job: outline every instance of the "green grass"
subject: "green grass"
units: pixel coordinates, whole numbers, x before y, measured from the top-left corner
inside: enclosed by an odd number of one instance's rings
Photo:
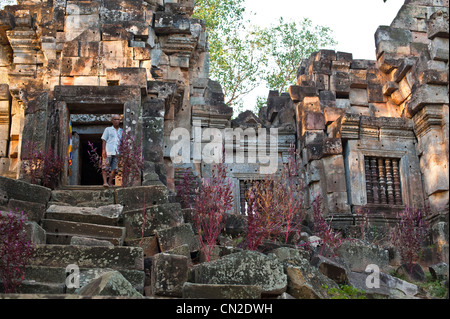
[[[361,290],[358,289],[348,285],[340,285],[339,288],[328,288],[326,285],[325,288],[328,289],[328,292],[331,297],[331,299],[367,299],[365,291]]]

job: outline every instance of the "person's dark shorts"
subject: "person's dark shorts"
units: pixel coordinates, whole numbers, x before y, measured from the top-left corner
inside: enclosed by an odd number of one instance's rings
[[[114,155],[110,155],[112,156],[108,156],[106,160],[103,160],[102,169],[105,170],[117,170],[118,166],[118,157]]]

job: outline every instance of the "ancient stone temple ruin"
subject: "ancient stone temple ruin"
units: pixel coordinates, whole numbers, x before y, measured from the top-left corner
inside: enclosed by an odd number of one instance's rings
[[[300,63],[296,83],[285,93],[270,91],[265,105],[257,115],[248,110],[232,120],[233,109],[225,104],[221,85],[208,77],[208,39],[204,21],[192,18],[195,0],[93,0],[87,1],[51,0],[18,0],[18,4],[5,7],[0,13],[0,201],[0,206],[9,209],[33,206],[35,214],[30,218],[45,230],[43,245],[39,248],[45,257],[38,266],[63,264],[60,244],[66,244],[75,237],[71,222],[82,222],[76,218],[64,225],[56,222],[65,205],[97,211],[108,205],[128,213],[121,228],[111,221],[121,214],[116,210],[97,226],[86,226],[87,237],[96,237],[100,233],[112,243],[126,249],[117,253],[124,258],[108,267],[122,269],[124,275],[138,290],[143,288],[144,266],[136,266],[140,257],[134,247],[141,236],[139,222],[142,196],[150,196],[154,208],[172,212],[171,220],[160,220],[155,224],[180,227],[179,232],[188,231],[175,198],[177,184],[186,168],[199,178],[210,176],[211,165],[190,155],[190,163],[174,163],[170,152],[177,141],[170,137],[175,128],[185,128],[190,134],[190,145],[195,141],[202,129],[214,128],[225,134],[225,129],[277,129],[276,151],[277,165],[281,165],[293,144],[299,155],[308,202],[314,194],[322,193],[325,214],[335,228],[346,231],[357,224],[356,210],[367,209],[371,224],[384,227],[396,222],[397,213],[408,207],[430,207],[435,261],[448,261],[449,161],[448,65],[449,55],[449,35],[448,0],[406,0],[390,26],[380,26],[375,33],[374,60],[353,59],[352,53],[320,50]],[[98,190],[92,185],[101,185],[101,177],[89,168],[88,142],[99,143],[102,132],[110,123],[110,114],[121,114],[123,127],[142,140],[144,169],[141,180],[135,187],[111,190]],[[21,162],[28,157],[24,146],[26,141],[33,141],[43,150],[54,149],[62,158],[71,154],[71,165],[66,161],[57,189],[51,192],[25,183]],[[228,168],[234,187],[234,214],[245,213],[245,181],[263,179],[260,168],[265,165],[248,157],[244,163],[229,163]],[[153,236],[156,226],[147,232],[147,257],[157,250],[166,250]],[[236,153],[241,146],[246,156],[254,146],[250,140],[231,149]],[[94,254],[99,247],[86,246],[72,254]],[[162,267],[165,256],[161,255],[152,262]],[[188,244],[188,253],[196,250],[195,244]],[[87,259],[81,267],[95,267]]]

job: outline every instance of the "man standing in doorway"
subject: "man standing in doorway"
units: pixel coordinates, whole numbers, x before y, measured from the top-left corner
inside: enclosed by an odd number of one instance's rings
[[[113,186],[112,182],[117,172],[118,166],[118,148],[120,141],[122,137],[122,130],[119,126],[120,122],[120,116],[116,114],[112,116],[112,126],[106,128],[101,138],[102,140],[102,157],[103,161],[102,166],[103,187]],[[110,170],[109,181],[107,178],[108,168]]]

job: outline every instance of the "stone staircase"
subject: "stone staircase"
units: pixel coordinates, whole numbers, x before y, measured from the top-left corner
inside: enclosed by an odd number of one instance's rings
[[[43,219],[41,221],[41,226],[46,232],[46,244],[70,245],[73,237],[81,238],[94,239],[93,244],[98,240],[107,241],[116,246],[122,246],[125,236],[125,228],[119,226],[119,220],[123,210],[123,205],[115,203],[114,189],[106,189],[96,186],[90,186],[88,187],[67,187],[63,189],[53,191],[49,204]]]
[[[72,186],[52,191],[44,216],[39,222],[46,235],[45,244],[37,245],[34,256],[27,267],[24,280],[21,287],[21,293],[65,294],[74,292],[75,288],[68,287],[66,281],[74,265],[79,270],[81,286],[97,276],[103,272],[117,270],[133,285],[138,292],[143,293],[145,277],[144,268],[144,255],[143,248],[138,247],[139,238],[143,231],[139,230],[143,208],[154,214],[162,215],[166,212],[176,212],[181,215],[181,207],[176,203],[169,203],[168,189],[163,185],[152,185],[123,188],[111,188],[105,189],[100,186]],[[154,221],[158,224],[164,224],[166,220]],[[168,221],[168,226],[174,224]]]
[[[143,265],[142,249],[137,247],[111,246],[113,247],[97,246],[65,245],[37,245],[35,249],[34,255],[26,269],[25,278],[21,287],[21,293],[65,294],[74,292],[75,288],[70,285],[71,281],[68,275],[74,274],[73,270],[76,268],[79,273],[79,282],[81,286],[97,276],[100,273],[115,270],[119,271],[133,286],[139,292],[143,293],[145,275]]]

